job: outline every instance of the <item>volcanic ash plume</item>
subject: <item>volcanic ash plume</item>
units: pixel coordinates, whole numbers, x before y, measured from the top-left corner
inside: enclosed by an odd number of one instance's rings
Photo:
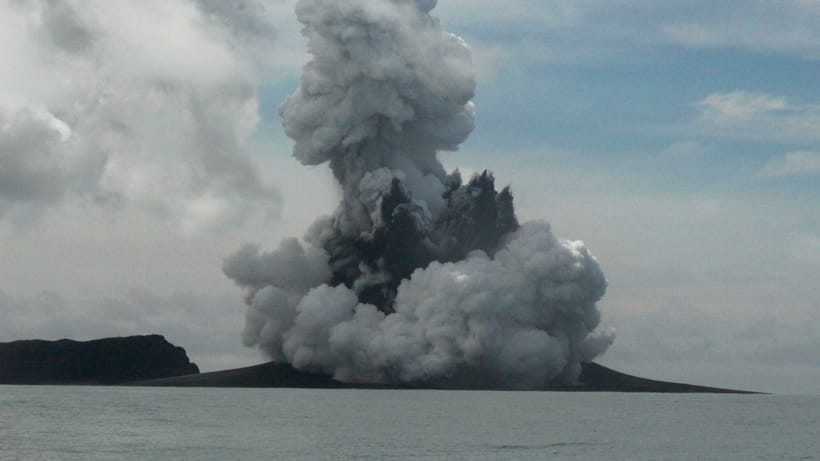
[[[343,381],[354,382],[538,388],[552,382],[571,382],[578,376],[579,364],[603,352],[613,340],[612,332],[593,333],[601,318],[595,304],[605,292],[606,280],[597,263],[581,242],[557,240],[545,222],[517,223],[510,189],[496,190],[493,176],[486,172],[463,182],[458,171],[448,174],[435,156],[439,150],[455,150],[473,129],[474,80],[469,49],[461,39],[442,30],[430,13],[436,0],[301,0],[295,8],[313,58],[304,68],[300,88],[280,106],[286,132],[295,141],[294,156],[306,166],[328,162],[342,189],[343,199],[333,216],[318,218],[303,240],[287,239],[275,251],[264,253],[250,245],[224,260],[223,272],[248,291],[244,344],[260,346],[275,362],[286,362],[301,370],[329,374]]]

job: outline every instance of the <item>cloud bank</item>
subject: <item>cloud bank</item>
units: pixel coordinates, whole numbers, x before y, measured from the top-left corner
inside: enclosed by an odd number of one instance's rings
[[[233,226],[256,215],[275,216],[280,206],[277,194],[254,170],[245,150],[258,121],[256,89],[258,78],[268,64],[257,49],[247,44],[271,39],[275,31],[257,11],[263,7],[253,1],[221,2],[180,0],[132,2],[30,0],[0,3],[0,41],[7,65],[0,70],[0,218],[33,219],[44,210],[68,198],[80,198],[111,209],[134,206],[174,220],[186,231]]]

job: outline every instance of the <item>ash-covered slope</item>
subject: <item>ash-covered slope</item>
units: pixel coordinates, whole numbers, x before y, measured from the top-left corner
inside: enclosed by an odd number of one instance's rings
[[[268,387],[301,388],[408,389],[488,390],[496,390],[500,388],[473,385],[442,382],[436,384],[411,386],[398,384],[374,385],[340,382],[329,377],[300,371],[287,364],[269,363],[243,368],[139,382],[134,384],[150,386],[201,387]],[[700,393],[753,393],[744,391],[659,381],[636,377],[624,374],[595,363],[582,363],[578,384],[546,386],[541,389],[547,391],[603,392]]]
[[[147,386],[194,387],[271,387],[294,388],[313,388],[315,389],[360,387],[335,380],[328,376],[302,372],[295,369],[288,364],[277,364],[272,362],[248,367],[182,376],[142,381],[132,384]]]
[[[731,393],[754,394],[758,392],[719,388],[681,383],[668,382],[649,379],[628,375],[608,368],[596,363],[583,363],[578,386],[566,386],[564,390],[595,391],[629,392],[678,393]]]
[[[160,335],[148,335],[100,339],[82,342],[65,339],[56,341],[28,340],[0,343],[0,384],[116,384],[133,381],[199,373],[198,367],[190,361],[184,349],[173,345]]]

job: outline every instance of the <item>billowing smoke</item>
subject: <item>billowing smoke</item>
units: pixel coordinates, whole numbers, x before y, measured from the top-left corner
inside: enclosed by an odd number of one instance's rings
[[[485,172],[463,181],[458,171],[448,174],[436,157],[438,151],[455,150],[473,129],[475,83],[469,48],[461,39],[444,31],[430,14],[436,0],[300,0],[295,8],[313,58],[304,68],[300,87],[280,108],[287,134],[295,141],[294,156],[305,165],[328,163],[341,187],[343,199],[333,216],[318,218],[303,240],[287,239],[276,250],[265,253],[250,245],[224,260],[223,272],[248,291],[244,344],[258,346],[275,361],[286,362],[301,370],[329,374],[345,382],[390,383],[537,388],[552,382],[572,382],[577,376],[580,364],[602,353],[613,340],[612,331],[594,332],[601,317],[595,305],[606,289],[606,280],[597,263],[581,242],[556,239],[545,222],[518,224],[509,187],[497,192],[492,174]]]

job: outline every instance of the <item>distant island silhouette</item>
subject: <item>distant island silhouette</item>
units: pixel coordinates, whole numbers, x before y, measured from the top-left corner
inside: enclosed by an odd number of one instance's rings
[[[270,362],[248,367],[203,373],[189,359],[184,349],[173,345],[160,335],[118,337],[81,342],[64,339],[56,341],[28,340],[0,343],[0,384],[41,384],[169,386],[179,387],[272,387],[330,389],[427,389],[478,390],[487,388],[471,386],[467,383],[436,382],[414,385],[345,383],[328,376],[299,371],[289,365]],[[735,393],[750,394],[754,392],[661,381],[628,375],[594,363],[582,363],[582,370],[577,384],[544,386],[544,391],[601,392],[708,393]]]
[[[65,339],[56,341],[28,340],[0,343],[0,384],[90,384],[105,385],[199,373],[198,366],[190,361],[184,349],[173,345],[160,335],[137,336],[99,339],[90,341],[76,341]]]

